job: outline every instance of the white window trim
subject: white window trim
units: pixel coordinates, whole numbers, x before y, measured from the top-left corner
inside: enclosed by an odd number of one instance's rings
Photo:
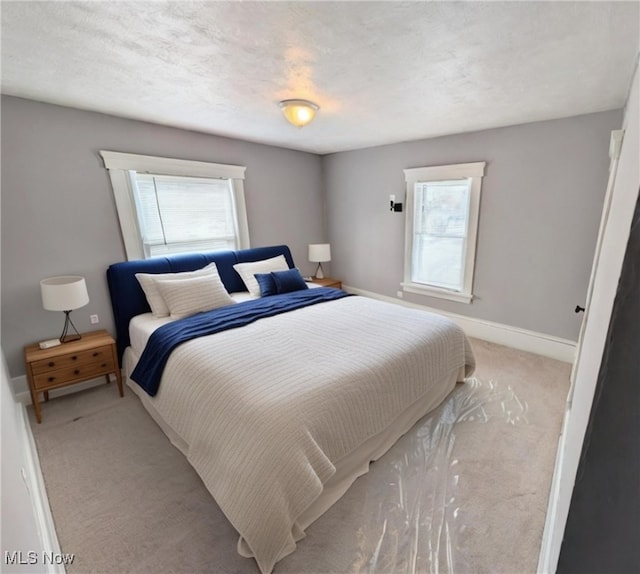
[[[239,249],[250,248],[249,232],[244,191],[244,181],[246,167],[197,161],[158,157],[101,150],[100,154],[109,173],[111,181],[126,252],[128,260],[145,259],[129,173],[131,171],[164,175],[232,179],[235,205],[238,219],[238,231]]]
[[[486,161],[461,164],[405,169],[406,193],[405,259],[404,266],[404,280],[401,284],[402,289],[408,292],[456,301],[469,304],[473,299],[473,282],[479,214],[481,187]],[[412,251],[413,247],[414,199],[414,188],[416,183],[447,180],[464,179],[471,178],[471,192],[468,228],[464,268],[464,284],[461,291],[447,289],[428,286],[411,281]]]

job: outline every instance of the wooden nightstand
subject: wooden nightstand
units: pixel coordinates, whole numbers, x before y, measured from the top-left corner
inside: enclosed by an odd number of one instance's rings
[[[109,383],[109,374],[114,373],[116,378],[119,394],[123,397],[123,391],[121,373],[118,365],[115,341],[106,331],[101,330],[83,334],[80,340],[69,342],[47,349],[40,349],[38,344],[27,345],[24,349],[27,375],[33,405],[36,416],[37,422],[41,423],[41,410],[39,400],[39,393],[44,393],[45,401],[49,400],[48,391],[84,381],[104,375]]]
[[[342,288],[342,282],[339,280],[331,278],[323,278],[321,279],[313,277],[311,280],[312,283],[318,284],[324,287],[330,287],[340,289]]]

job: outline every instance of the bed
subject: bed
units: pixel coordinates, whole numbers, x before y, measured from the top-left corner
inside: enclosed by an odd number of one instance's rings
[[[183,452],[239,535],[238,553],[255,559],[262,574],[270,573],[279,560],[294,551],[306,528],[341,497],[357,477],[361,475],[424,415],[436,407],[475,368],[471,347],[462,330],[444,317],[323,287],[287,289],[289,279],[298,275],[288,246],[282,245],[244,250],[182,255],[117,263],[108,267],[107,276],[116,327],[119,358],[128,384],[174,445]],[[196,290],[210,281],[190,274],[209,273],[212,267],[222,286],[217,307],[203,312],[161,316],[151,293],[145,293],[137,276],[151,278],[173,311],[187,299],[179,289]],[[278,260],[278,270],[263,272],[263,263]],[[269,289],[282,283],[286,288],[271,295]],[[248,280],[260,279],[259,292]]]

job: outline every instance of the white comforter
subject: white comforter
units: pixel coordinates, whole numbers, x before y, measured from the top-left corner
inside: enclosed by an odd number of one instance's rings
[[[296,541],[305,536],[296,520],[316,500],[335,470],[334,464],[369,438],[383,431],[396,417],[427,392],[434,383],[456,372],[472,373],[474,362],[469,344],[461,329],[441,316],[360,297],[347,297],[264,319],[244,327],[193,340],[178,347],[168,361],[154,405],[166,422],[189,444],[188,458],[229,520],[240,534],[239,552],[255,558],[263,574],[271,571],[277,561],[295,549]]]

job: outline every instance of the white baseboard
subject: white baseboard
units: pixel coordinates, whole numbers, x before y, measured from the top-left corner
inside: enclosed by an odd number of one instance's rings
[[[22,447],[25,462],[24,477],[31,495],[34,513],[41,540],[43,553],[60,555],[61,551],[49,503],[35,442],[26,411],[26,407],[23,403],[18,410],[18,416],[22,418],[19,425],[22,429]],[[65,574],[66,570],[63,564],[46,562],[42,564],[44,574]]]
[[[577,343],[573,341],[516,327],[464,316],[409,302],[403,300],[348,286],[343,284],[343,289],[348,292],[400,305],[419,309],[443,315],[451,319],[463,329],[468,336],[473,337],[569,363],[574,363]]]

